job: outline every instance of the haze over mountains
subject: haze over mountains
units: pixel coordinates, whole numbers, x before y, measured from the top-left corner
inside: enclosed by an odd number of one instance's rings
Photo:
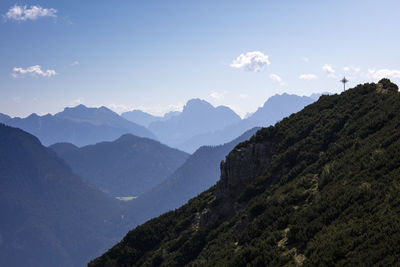
[[[39,136],[44,145],[53,144],[48,148],[43,147],[37,138],[26,132],[3,125],[0,132],[4,137],[1,145],[0,170],[3,210],[10,216],[1,222],[4,231],[0,231],[0,246],[4,243],[4,257],[0,265],[25,266],[33,265],[50,266],[78,266],[99,255],[112,244],[117,242],[126,231],[145,221],[182,205],[217,182],[220,163],[234,146],[252,136],[257,129],[251,129],[255,124],[268,125],[299,109],[313,99],[283,94],[271,99],[248,119],[243,120],[228,107],[214,107],[206,101],[197,99],[189,100],[182,112],[169,113],[162,117],[150,117],[142,112],[134,112],[129,115],[145,118],[141,123],[148,124],[148,128],[127,120],[106,108],[88,108],[82,105],[51,115],[40,116],[33,114],[25,118],[11,118],[6,115],[0,116],[1,120],[10,125],[18,126]],[[191,155],[163,144],[167,142],[196,152]],[[139,196],[129,202],[117,201],[114,197]],[[213,146],[202,146],[205,142]],[[140,133],[149,137],[139,137]],[[254,115],[257,120],[250,120]]]
[[[178,115],[182,112],[176,111],[172,111],[167,113],[162,116],[154,116],[148,113],[144,112],[140,110],[132,110],[134,111],[130,111],[122,113],[121,116],[128,120],[129,120],[140,125],[147,127],[152,123],[158,121],[163,121],[168,119],[176,115]]]
[[[144,127],[129,121],[123,118],[116,113],[105,107],[95,108],[88,108],[83,105],[79,105],[73,108],[65,108],[65,110],[54,115],[48,114],[40,117],[36,114],[32,114],[25,118],[13,118],[4,122],[8,125],[20,128],[38,137],[44,145],[49,145],[60,142],[68,142],[78,146],[82,146],[104,141],[112,141],[124,134],[129,133],[142,137],[157,139],[151,132]]]
[[[264,103],[263,107],[258,108],[257,111],[242,120],[234,111],[229,108],[224,106],[214,107],[206,101],[198,99],[189,100],[185,106],[182,112],[167,113],[164,117],[159,117],[137,110],[129,112],[123,113],[122,116],[131,121],[141,125],[145,126],[158,137],[161,142],[173,147],[192,153],[201,146],[206,145],[219,145],[230,141],[252,128],[272,125],[283,118],[291,114],[300,110],[307,105],[314,102],[321,94],[315,94],[309,97],[305,96],[290,95],[285,93],[281,95],[275,95],[271,97]]]
[[[204,134],[198,134],[181,143],[178,147],[185,151],[192,152],[200,146],[203,145],[216,145],[228,142],[248,130],[254,127],[264,127],[272,125],[291,114],[299,111],[306,106],[312,103],[319,98],[315,96],[311,97],[293,95],[285,93],[281,95],[275,95],[271,97],[264,103],[263,107],[258,108],[257,111],[246,118],[216,131],[211,131]]]
[[[285,94],[273,96],[267,100],[263,106],[243,120],[232,110],[225,106],[214,107],[205,100],[192,99],[187,102],[182,112],[176,111],[169,112],[162,116],[155,116],[139,110],[122,113],[121,116],[105,107],[91,108],[81,105],[72,108],[68,107],[61,112],[51,115],[38,116],[34,113],[25,118],[11,118],[5,114],[0,114],[0,122],[23,129],[39,138],[44,145],[51,145],[57,143],[71,143],[79,147],[105,141],[111,141],[115,140],[124,134],[131,134],[141,137],[145,137],[160,141],[168,146],[192,153],[203,145],[219,145],[230,141],[252,128],[271,125],[294,112],[315,101],[318,95],[314,95],[309,97]]]
[[[5,114],[0,113],[0,123],[3,123],[11,119],[11,117]]]
[[[228,107],[222,106],[215,107],[203,100],[197,99],[192,99],[187,102],[180,114],[172,117],[165,121],[157,121],[153,122],[149,125],[149,129],[165,143],[172,147],[177,147],[178,149],[180,144],[189,138],[195,135],[217,130],[225,127],[229,125],[240,121],[241,119],[237,114]]]
[[[158,0],[144,1],[90,1],[0,0],[0,267],[305,267],[400,266],[400,91],[400,67],[399,0],[377,1],[211,1]]]
[[[0,124],[0,209],[2,214],[0,221],[0,266],[41,266],[45,267],[62,266],[81,266],[91,258],[98,255],[113,243],[121,234],[124,230],[119,228],[120,220],[120,202],[83,182],[52,150],[42,146],[37,138],[21,130]]]
[[[125,134],[116,140],[111,142],[103,142],[79,148],[69,143],[60,143],[50,146],[60,157],[64,159],[74,172],[81,176],[85,181],[114,196],[124,197],[125,196],[138,196],[162,182],[170,175],[190,156],[186,153],[169,147],[151,139],[138,137],[130,134]]]
[[[224,138],[255,123],[270,124],[280,121],[276,126],[262,129],[254,128],[225,144],[216,146],[202,146],[191,155],[148,138],[125,134],[112,141],[105,141],[79,148],[71,143],[58,143],[46,148],[34,136],[19,129],[0,124],[0,207],[5,215],[0,222],[0,266],[81,266],[115,244],[127,230],[163,213],[168,212],[136,228],[109,252],[92,262],[93,266],[147,265],[228,264],[250,263],[255,265],[265,262],[298,264],[308,262],[324,266],[325,260],[361,263],[360,259],[391,265],[390,255],[400,255],[397,251],[379,254],[384,243],[394,247],[393,238],[397,231],[397,200],[389,189],[396,188],[398,139],[396,108],[400,105],[397,86],[383,79],[380,84],[366,84],[347,91],[341,95],[323,96],[315,103],[284,119],[280,117],[313,102],[314,98],[283,94],[272,98],[247,119],[237,120],[231,110],[223,108],[221,114],[231,117],[234,122],[209,135]],[[112,117],[100,116],[103,111],[95,109],[82,114],[79,107],[51,117],[76,123],[123,125],[124,121],[107,112]],[[350,229],[354,232],[363,231],[355,221],[359,219],[366,224],[368,242],[383,241],[377,243],[378,250],[370,251],[361,257],[351,256],[344,258],[332,247],[353,255],[362,254],[367,249],[359,246],[352,247],[337,242],[342,236],[354,243],[353,237],[336,229]],[[197,100],[188,109],[170,118],[152,122],[174,125],[181,131],[180,121],[195,117],[188,111],[207,109],[213,114],[222,110],[208,107],[208,103]],[[115,200],[114,196],[139,196],[128,202]],[[376,220],[370,220],[368,215],[375,207],[379,207],[373,215],[382,223],[375,227]],[[383,216],[378,210],[396,210]],[[394,202],[384,201],[388,191]],[[10,119],[6,116],[2,116],[7,123]]]

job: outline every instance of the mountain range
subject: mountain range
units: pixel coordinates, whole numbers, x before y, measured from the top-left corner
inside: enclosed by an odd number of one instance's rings
[[[116,113],[105,107],[95,108],[89,108],[81,105],[71,108],[65,108],[65,110],[54,115],[48,114],[40,117],[36,114],[32,114],[25,118],[13,118],[4,122],[8,125],[22,129],[38,137],[41,142],[47,146],[55,143],[64,142],[68,142],[78,146],[82,146],[104,141],[112,141],[127,133],[130,133],[142,137],[157,139],[151,132],[144,127],[129,121],[123,118]]]
[[[221,174],[219,182],[178,209],[164,214],[130,231],[121,241],[102,256],[92,261],[88,266],[396,266],[400,257],[400,197],[398,193],[400,186],[400,129],[400,96],[398,86],[383,78],[378,84],[372,83],[357,86],[338,95],[321,96],[318,101],[272,126],[259,130],[250,140],[239,144],[232,150],[221,165]]]
[[[217,182],[220,163],[237,144],[251,137],[258,129],[247,130],[258,124],[269,124],[281,119],[278,115],[268,120],[269,112],[264,112],[257,124],[250,118],[263,111],[272,101],[244,120],[227,107],[215,107],[203,100],[195,99],[188,102],[182,112],[174,112],[147,122],[150,128],[159,127],[162,138],[178,143],[187,138],[188,150],[197,150],[191,155],[169,147],[153,139],[157,138],[149,129],[127,120],[106,108],[88,108],[82,105],[51,115],[40,116],[33,114],[23,119],[1,115],[0,120],[10,125],[14,125],[38,135],[39,139],[24,131],[4,125],[0,129],[1,146],[0,159],[0,175],[2,182],[0,192],[1,208],[7,216],[1,221],[0,241],[3,251],[0,255],[0,266],[79,266],[90,259],[98,256],[114,243],[129,229],[164,212],[175,209]],[[275,108],[283,110],[280,114],[289,114],[310,101],[307,97],[303,103],[301,97],[287,98],[283,95],[275,98],[283,100]],[[139,197],[128,202],[118,201],[115,197],[134,197]],[[289,104],[291,99],[300,105]],[[207,142],[212,146],[201,146]],[[197,138],[203,135],[209,139]]]
[[[215,107],[203,100],[197,99],[192,99],[187,102],[180,114],[171,117],[164,121],[156,121],[151,123],[148,128],[164,143],[170,146],[179,148],[179,144],[195,135],[209,132],[224,128],[229,125],[240,121],[241,119],[237,114],[228,107],[222,106]]]
[[[172,111],[167,113],[162,116],[154,116],[148,113],[144,112],[140,110],[133,110],[131,111],[125,112],[121,114],[121,116],[128,120],[140,125],[147,127],[153,122],[160,121],[164,121],[172,117],[180,114],[182,112],[176,111]]]
[[[254,127],[266,127],[274,124],[290,114],[300,111],[301,109],[315,101],[315,97],[300,96],[283,93],[282,95],[274,95],[267,100],[262,107],[258,108],[257,111],[247,117],[247,118],[228,125],[220,129],[201,134],[197,134],[182,142],[177,146],[182,150],[192,152],[202,145],[217,145],[225,143],[235,138],[244,132]]]
[[[2,215],[0,221],[0,266],[60,266],[64,267],[83,266],[89,259],[99,255],[120,237],[125,228],[120,228],[121,222],[121,210],[120,202],[99,191],[83,182],[53,151],[41,145],[38,139],[30,134],[18,129],[0,124],[0,208]]]
[[[168,147],[150,139],[138,137],[128,134],[112,142],[104,142],[79,148],[69,143],[61,143],[53,145],[49,148],[44,147],[36,137],[19,129],[0,124],[0,199],[2,212],[7,215],[0,221],[0,266],[79,266],[104,252],[106,248],[117,241],[128,228],[170,209],[176,208],[216,181],[219,163],[236,144],[250,137],[256,130],[250,131],[230,143],[216,147],[203,147],[188,159],[188,154]],[[99,185],[91,186],[85,183],[80,176],[109,179],[107,183],[129,190],[147,173],[156,176],[158,172],[171,172],[185,161],[182,167],[176,171],[160,186],[150,185],[157,189],[147,191],[147,195],[154,199],[145,197],[129,202],[121,202],[98,190]],[[128,174],[129,184],[115,174],[116,173]]]
[[[229,142],[251,128],[271,125],[291,114],[300,110],[305,106],[315,101],[318,95],[313,95],[309,97],[285,94],[275,95],[268,99],[262,107],[242,120],[236,113],[226,106],[215,107],[206,101],[198,99],[192,99],[188,101],[181,112],[177,111],[167,113],[163,116],[154,116],[139,110],[135,110],[123,113],[119,115],[105,107],[95,108],[89,108],[81,105],[71,108],[67,108],[57,114],[40,116],[34,113],[25,118],[11,118],[4,114],[0,114],[0,122],[26,130],[39,138],[44,145],[50,145],[62,142],[71,143],[79,147],[105,141],[112,141],[127,133],[141,137],[145,137],[160,141],[169,146],[191,153],[204,145],[217,145]]]
[[[125,134],[116,140],[111,142],[101,142],[94,145],[90,145],[79,148],[70,143],[60,143],[50,146],[72,169],[75,173],[79,175],[87,182],[97,187],[111,195],[119,197],[130,196],[136,197],[149,190],[163,181],[170,175],[190,156],[186,153],[169,147],[151,139],[139,137],[129,134]]]
[[[304,107],[314,102],[321,94],[314,94],[310,97],[285,94],[279,95],[274,95],[267,100],[262,107],[258,108],[256,112],[249,114],[243,120],[233,111],[229,108],[224,106],[213,107],[211,104],[204,100],[194,99],[189,100],[184,107],[182,112],[178,112],[168,113],[163,117],[154,116],[139,110],[123,113],[122,116],[131,121],[145,126],[159,138],[163,143],[190,153],[192,153],[205,144],[214,146],[226,143],[232,140],[253,127],[263,127],[272,125],[287,116],[300,110]]]
[[[81,266],[91,258],[98,256],[114,243],[131,227],[163,212],[177,207],[216,181],[219,163],[233,146],[251,136],[256,130],[250,131],[231,143],[215,147],[204,147],[192,156],[178,150],[170,148],[156,141],[127,134],[112,142],[104,142],[79,148],[69,143],[59,143],[46,148],[32,135],[19,129],[0,124],[0,207],[5,215],[0,223],[0,266]],[[113,195],[139,195],[136,184],[145,183],[147,187],[158,188],[147,192],[147,196],[156,197],[154,201],[145,197],[128,202],[121,202],[96,188],[103,188],[99,182],[103,182],[110,188],[116,187],[118,191]],[[160,180],[144,181],[150,175]],[[155,184],[166,181],[165,189]],[[91,182],[94,186],[87,185],[84,181]],[[185,161],[181,168],[172,172]],[[167,180],[168,173],[172,173]]]

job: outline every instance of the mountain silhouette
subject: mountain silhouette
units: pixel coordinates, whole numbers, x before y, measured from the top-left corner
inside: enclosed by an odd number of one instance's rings
[[[0,123],[4,123],[9,120],[11,119],[11,117],[5,114],[1,113],[0,114]]]
[[[114,199],[86,184],[51,150],[41,145],[37,138],[19,129],[0,124],[0,209],[2,213],[0,224],[0,266],[60,266],[64,267],[81,266],[91,258],[100,254],[120,236],[122,230],[118,228],[120,217],[120,203]]]
[[[121,116],[130,121],[143,126],[147,127],[152,123],[158,121],[164,121],[169,119],[174,116],[178,115],[182,112],[177,111],[173,111],[165,113],[163,116],[154,116],[148,113],[144,112],[140,110],[132,110],[134,111],[130,111],[122,113]]]
[[[164,143],[172,147],[179,147],[179,144],[184,142],[196,135],[215,131],[223,128],[229,125],[241,121],[240,117],[233,111],[230,108],[223,106],[214,107],[209,103],[203,100],[197,99],[191,99],[186,104],[180,114],[171,117],[164,121],[157,121],[153,122],[149,125],[149,129]]]
[[[11,126],[20,128],[38,137],[44,145],[49,145],[60,142],[68,142],[78,146],[82,146],[103,141],[109,141],[114,140],[124,134],[129,133],[139,136],[157,139],[152,133],[144,127],[131,122],[123,118],[116,113],[105,107],[95,108],[88,108],[83,105],[79,105],[73,108],[65,108],[64,111],[58,113],[53,116],[49,114],[43,116],[39,116],[34,113],[25,118],[13,118],[5,123]]]
[[[79,148],[69,143],[60,143],[49,146],[62,158],[71,166],[72,170],[83,178],[87,182],[114,196],[138,196],[160,183],[170,175],[190,156],[186,153],[169,147],[151,139],[138,137],[130,134],[126,134],[114,141],[110,142],[103,142]]]
[[[132,122],[136,123],[145,127],[147,127],[153,122],[163,120],[163,117],[159,116],[154,116],[148,113],[144,112],[140,110],[134,110],[126,112],[125,112],[121,114],[122,117]]]
[[[199,147],[203,145],[216,145],[225,143],[235,138],[244,132],[254,127],[266,127],[272,125],[293,113],[297,112],[309,104],[313,103],[316,99],[316,95],[311,97],[292,95],[285,93],[281,95],[275,95],[271,97],[264,103],[263,107],[258,108],[257,111],[250,115],[245,119],[227,126],[222,129],[211,132],[196,135],[177,145],[178,148],[191,153]]]
[[[316,100],[316,96],[310,97],[305,96],[301,96],[290,94],[285,93],[280,95],[275,95],[271,97],[264,103],[263,107],[258,108],[252,115],[248,117],[248,120],[256,122],[262,124],[258,126],[268,126],[272,125],[293,113],[295,113],[299,111]]]

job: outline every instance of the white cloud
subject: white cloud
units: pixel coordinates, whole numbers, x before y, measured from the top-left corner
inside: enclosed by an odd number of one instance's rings
[[[84,103],[84,98],[82,97],[78,97],[80,98],[77,98],[71,101],[69,105],[69,106],[74,107],[76,106]]]
[[[383,78],[400,78],[400,70],[394,70],[396,69],[391,70],[387,69],[381,69],[377,70],[373,69],[368,69],[368,73],[366,75],[368,78],[373,79],[377,81]]]
[[[302,57],[301,60],[307,63],[309,62],[309,58],[307,57]]]
[[[343,71],[346,72],[352,72],[356,73],[360,72],[360,68],[359,67],[349,66],[345,66],[344,68],[343,66]]]
[[[31,20],[35,20],[39,18],[40,17],[56,17],[57,10],[53,8],[48,8],[50,9],[39,7],[41,6],[31,6],[28,8],[25,4],[24,6],[14,5],[13,7],[9,9],[7,13],[4,15],[5,19],[11,20],[22,21]]]
[[[247,52],[246,54],[242,54],[235,59],[230,66],[234,68],[240,68],[246,71],[257,72],[258,72],[262,70],[267,66],[271,64],[270,63],[268,56],[258,51],[255,51],[251,52]]]
[[[244,99],[248,98],[248,94],[242,93],[243,94],[239,94],[239,98]]]
[[[322,66],[322,70],[329,76],[327,77],[335,77],[335,71],[331,65],[327,64],[326,64]]]
[[[106,106],[108,107],[108,108],[119,114],[124,113],[122,112],[130,111],[129,107],[125,105],[121,104],[112,103]]]
[[[317,79],[317,76],[314,74],[303,74],[299,76],[299,79],[306,80],[312,80]]]
[[[224,95],[224,93],[214,92],[213,91],[210,95],[211,98],[216,99],[217,99],[217,100],[222,98]]]
[[[148,107],[150,106],[135,106],[134,108],[128,109],[130,110],[134,110],[138,109],[151,114],[155,116],[162,116],[166,113],[173,111],[182,111],[185,104],[181,103],[175,105],[173,104],[172,104],[165,106],[154,106]]]
[[[270,74],[270,78],[274,81],[278,82],[282,82],[282,81],[281,77],[275,74]]]
[[[57,74],[59,74],[54,70],[42,70],[40,66],[39,65],[35,65],[24,69],[20,67],[14,67],[11,75],[16,78],[25,76],[26,75],[38,76],[49,77],[53,76]]]
[[[281,77],[275,74],[270,74],[270,78],[274,81],[278,83],[283,86],[284,85],[286,85],[286,83],[284,83]]]
[[[75,61],[71,63],[70,66],[75,66],[80,64],[80,62],[79,61]]]

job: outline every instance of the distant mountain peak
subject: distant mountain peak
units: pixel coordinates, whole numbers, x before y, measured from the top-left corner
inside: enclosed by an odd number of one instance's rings
[[[27,117],[28,119],[30,118],[33,119],[31,118],[36,118],[40,117],[37,113],[33,113],[31,114]]]
[[[56,113],[58,114],[74,112],[81,112],[92,113],[98,111],[106,111],[111,113],[115,113],[115,112],[104,106],[98,107],[88,107],[82,104],[79,104],[79,105],[72,107],[66,107],[62,112]]]
[[[161,142],[168,144],[170,146],[180,148],[180,144],[188,141],[193,137],[197,135],[214,132],[234,123],[241,121],[241,117],[228,107],[222,106],[215,107],[207,101],[197,98],[188,100],[181,113],[175,113],[175,116],[169,117],[162,121],[157,121],[153,122],[149,125],[149,129],[154,132],[157,137],[160,138]]]
[[[160,142],[147,138],[138,137],[131,134],[124,134],[114,141],[103,141],[95,144],[77,148],[63,144],[58,144],[50,147],[70,165],[73,171],[79,175],[87,182],[97,187],[115,197],[122,196],[137,196],[145,192],[154,186],[160,183],[185,161],[189,155],[185,152],[174,149],[160,143]]]
[[[114,141],[117,143],[124,143],[138,141],[136,140],[143,139],[139,137],[132,134],[124,134],[121,136],[116,140]]]
[[[211,109],[215,108],[208,102],[204,100],[197,98],[193,99],[191,99],[187,101],[186,105],[184,107],[183,112],[187,111],[203,109]]]
[[[119,115],[106,107],[89,107],[82,104],[73,107],[68,107],[54,115],[48,114],[44,116],[38,116],[35,112],[26,118],[18,118],[5,120],[4,122],[11,126],[18,127],[27,131],[34,135],[38,136],[43,144],[48,145],[60,142],[69,142],[79,146],[114,140],[123,134],[127,133],[131,133],[135,135],[156,139],[152,133],[144,127],[129,121]]]
[[[72,107],[65,107],[63,111],[74,110],[85,110],[89,108],[85,106],[86,105],[80,104]]]
[[[0,114],[0,123],[3,123],[11,119],[11,117],[5,114],[1,113]]]
[[[115,114],[115,112],[111,110],[105,106],[102,106],[98,108],[99,110],[106,111],[114,112]]]

